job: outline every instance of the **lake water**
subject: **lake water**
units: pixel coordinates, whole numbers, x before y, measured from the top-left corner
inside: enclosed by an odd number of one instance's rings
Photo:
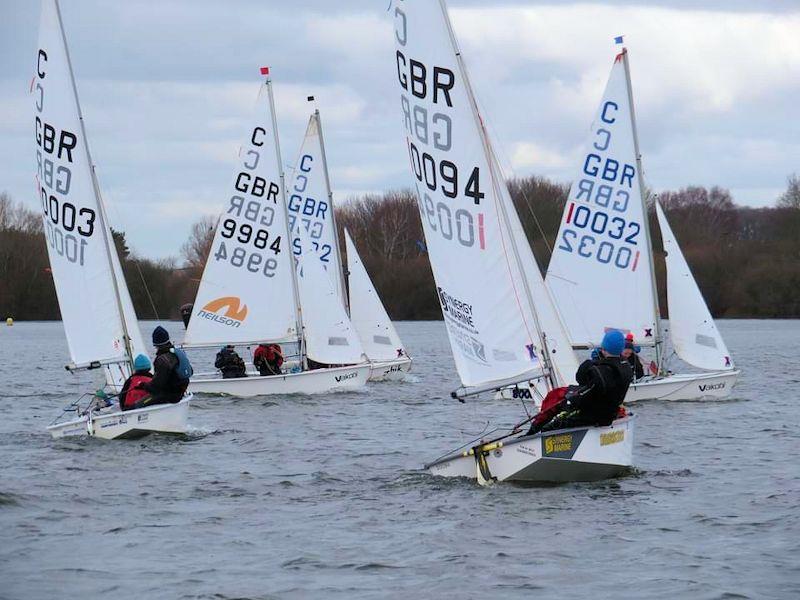
[[[415,358],[414,379],[404,383],[375,383],[362,392],[309,397],[201,398],[190,409],[191,435],[179,439],[152,436],[138,441],[52,440],[44,429],[62,406],[92,387],[93,374],[71,375],[64,371],[66,345],[60,323],[22,323],[0,328],[0,460],[0,598],[478,598],[800,598],[800,373],[798,369],[800,321],[721,321],[720,327],[742,374],[730,400],[713,402],[639,403],[634,475],[606,482],[529,488],[504,483],[484,489],[469,481],[436,479],[421,470],[422,464],[476,436],[488,425],[511,424],[523,414],[517,401],[469,400],[463,406],[448,396],[457,383],[443,323],[399,323],[399,331]],[[171,323],[174,337],[183,326]]]

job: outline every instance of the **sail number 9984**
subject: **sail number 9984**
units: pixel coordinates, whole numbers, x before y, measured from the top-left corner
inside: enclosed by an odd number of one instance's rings
[[[268,231],[264,229],[255,229],[248,223],[237,224],[234,219],[225,219],[220,226],[220,236],[243,245],[251,243],[257,249],[249,252],[244,248],[237,245],[230,251],[224,240],[221,240],[214,254],[215,261],[228,261],[232,266],[245,269],[254,273],[262,272],[266,277],[274,277],[278,264],[275,258],[265,258],[260,252],[268,247],[276,255],[280,253],[281,236],[276,237],[270,244]]]

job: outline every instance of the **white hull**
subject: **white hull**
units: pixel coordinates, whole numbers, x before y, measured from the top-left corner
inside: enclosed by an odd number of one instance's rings
[[[728,398],[741,371],[727,371],[684,374],[674,374],[658,378],[648,379],[631,384],[625,398],[625,404],[647,399],[681,401]],[[505,388],[495,394],[496,399],[522,399],[536,404],[540,404],[540,396],[533,392],[535,382],[524,382],[514,386]]]
[[[370,363],[370,370],[369,381],[400,381],[404,379],[405,375],[411,371],[412,365],[412,359],[409,357],[403,357],[394,360],[378,361],[374,361]]]
[[[646,399],[673,400],[684,400],[721,399],[729,396],[741,371],[729,371],[711,372],[691,374],[675,374],[631,384],[625,399],[626,404]]]
[[[249,397],[269,395],[300,394],[315,394],[336,391],[360,389],[366,385],[370,372],[370,364],[361,364],[353,366],[319,369],[301,372],[270,376],[251,375],[247,377],[226,379],[220,378],[192,378],[189,387],[190,391],[197,393],[225,394],[241,397]]]
[[[487,470],[480,474],[485,480],[487,474],[496,481],[534,482],[555,482],[596,481],[622,475],[632,467],[632,457],[635,417],[630,415],[606,427],[586,427],[562,430],[515,438],[499,444],[487,444],[489,452],[484,453]],[[473,451],[465,451],[441,459],[425,466],[431,474],[446,477],[464,477],[480,480],[478,461]]]
[[[47,429],[54,438],[74,436],[87,436],[105,439],[129,439],[141,437],[154,432],[180,434],[187,432],[188,410],[191,394],[178,403],[172,404],[162,404],[123,412],[118,410],[111,412],[93,412],[71,420],[50,425]]]

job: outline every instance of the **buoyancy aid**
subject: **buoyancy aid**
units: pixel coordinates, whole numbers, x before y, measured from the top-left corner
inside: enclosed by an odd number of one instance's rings
[[[122,409],[125,410],[129,410],[135,408],[136,403],[145,398],[150,394],[144,389],[136,389],[139,384],[150,382],[152,378],[149,373],[134,373],[128,380],[126,383],[126,387]]]

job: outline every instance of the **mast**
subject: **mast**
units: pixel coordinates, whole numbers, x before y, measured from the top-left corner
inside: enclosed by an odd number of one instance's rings
[[[475,121],[479,131],[486,156],[493,185],[498,187],[505,184],[492,148],[480,114],[468,74],[448,13],[445,0],[438,0],[443,13],[451,43],[464,84]],[[507,212],[503,202],[499,202],[499,214],[506,229],[512,248],[513,256],[521,276],[522,284],[528,304],[535,322],[534,325],[539,342],[542,349],[541,357],[548,380],[552,388],[558,387],[554,370],[551,366],[551,362],[531,292],[524,274],[524,269],[521,258],[513,238],[512,230]]]
[[[100,215],[104,243],[106,248],[106,255],[111,275],[118,313],[123,332],[123,340],[129,364],[132,370],[133,359],[130,336],[125,318],[119,287],[113,262],[111,252],[116,252],[116,248],[109,236],[108,218],[103,200],[100,191],[94,163],[90,151],[76,84],[58,0],[54,0],[60,30],[69,74],[77,110],[83,141],[83,145],[91,172],[92,184]]]
[[[662,341],[660,310],[658,292],[655,274],[652,243],[647,205],[645,197],[645,187],[642,169],[642,163],[638,137],[631,80],[627,49],[623,48],[622,53],[630,111],[637,175],[640,188],[640,199],[642,203],[645,238],[646,244],[651,250],[648,254],[650,275],[654,306],[655,328],[655,341],[654,345],[656,356],[656,363],[660,372],[662,356],[661,347]]]
[[[344,304],[345,311],[350,317],[350,311],[348,297],[346,292],[344,271],[343,268],[342,255],[340,250],[338,230],[336,222],[332,190],[331,188],[327,163],[320,113],[318,108],[316,108],[314,114],[317,124],[324,176],[330,211],[332,222],[336,256],[338,257],[339,261],[338,275],[340,280],[341,297]]]
[[[288,205],[286,195],[285,176],[280,149],[277,122],[271,78],[267,68],[266,77],[266,84],[271,115],[275,149],[280,175],[281,200],[283,204],[287,236],[288,251],[291,252],[291,234],[288,217]],[[297,270],[293,254],[290,258],[291,277],[296,317],[296,325],[298,336],[301,368],[305,370],[307,366],[307,359],[305,351],[305,335],[302,318],[302,309],[300,303],[297,276]]]

